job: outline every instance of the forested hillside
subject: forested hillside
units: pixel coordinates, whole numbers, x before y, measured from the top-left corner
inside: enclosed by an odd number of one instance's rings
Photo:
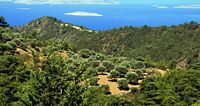
[[[86,28],[77,26],[70,24],[65,25],[64,29],[59,29],[64,23],[51,17],[43,17],[26,25],[17,27],[10,27],[4,18],[0,16],[0,105],[3,106],[50,106],[54,105],[63,106],[187,106],[191,105],[196,106],[200,106],[200,73],[198,63],[192,64],[186,69],[172,69],[164,63],[172,63],[177,59],[188,59],[187,62],[198,62],[199,57],[198,52],[198,40],[199,24],[195,23],[191,23],[178,26],[151,28],[146,26],[141,28],[128,27],[106,31],[91,31]],[[172,45],[167,49],[160,41],[166,42]],[[150,57],[155,60],[165,60],[165,62],[155,62],[150,61]],[[148,49],[142,49],[149,45]],[[164,51],[155,51],[160,49]],[[149,57],[145,56],[149,53]],[[67,32],[61,33],[64,30]],[[166,36],[164,32],[168,33]],[[140,54],[143,50],[145,52]],[[193,61],[188,61],[190,59]]]
[[[66,38],[70,42],[76,46],[79,50],[84,49],[89,49],[106,54],[110,55],[130,57],[142,57],[150,61],[154,61],[164,63],[167,67],[186,68],[190,67],[197,68],[195,64],[199,64],[200,42],[199,36],[200,30],[200,25],[195,22],[186,23],[181,25],[176,26],[172,26],[166,27],[168,26],[152,27],[147,26],[139,27],[122,27],[122,28],[105,31],[92,31],[80,26],[81,30],[73,27],[74,25],[69,24],[69,26],[62,26],[66,24],[65,23],[57,20],[56,18],[48,17],[42,17],[26,25],[21,27],[17,27],[18,30],[27,33],[37,33],[37,35],[45,39],[48,38]]]
[[[195,22],[190,22],[192,23],[186,23],[182,25],[177,26],[165,27],[167,26],[155,27],[150,27],[146,26],[142,27],[125,27],[108,31],[103,31],[96,34],[91,34],[87,36],[79,36],[75,39],[73,41],[77,43],[75,44],[79,44],[82,46],[76,46],[80,48],[88,48],[96,51],[101,52],[108,54],[113,54],[118,56],[135,57],[139,57],[137,56],[143,57],[147,59],[151,59],[155,61],[164,61],[168,66],[177,67],[186,67],[185,64],[190,64],[197,60],[199,60],[200,41],[199,37],[200,31],[200,26],[199,24]],[[177,66],[175,66],[179,63],[181,63]]]

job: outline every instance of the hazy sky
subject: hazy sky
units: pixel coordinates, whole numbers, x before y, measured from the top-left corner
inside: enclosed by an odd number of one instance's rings
[[[198,5],[200,4],[200,0],[0,0],[0,2],[6,2],[22,4],[98,4],[102,5],[117,4],[189,4],[187,5],[193,4],[194,6],[194,4]]]

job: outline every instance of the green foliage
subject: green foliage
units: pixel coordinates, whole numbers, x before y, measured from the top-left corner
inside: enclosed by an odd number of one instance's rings
[[[147,68],[146,67],[146,66],[144,62],[140,61],[134,61],[132,64],[132,68],[135,69]]]
[[[109,72],[115,68],[114,62],[113,64],[111,61],[103,61],[102,65],[105,67],[107,72]]]
[[[0,16],[0,27],[8,27],[9,25],[6,21],[4,17]]]
[[[70,24],[64,23],[52,17],[43,17],[21,27],[5,28],[0,28],[0,106],[8,105],[21,106],[50,106],[54,105],[63,106],[145,106],[180,106],[199,105],[200,96],[199,63],[199,24],[194,22],[188,23],[181,25],[168,27],[164,26],[158,27],[150,27],[146,26],[138,28],[134,27],[125,27],[108,31],[89,32],[86,28],[81,27],[82,31],[77,30]],[[143,79],[143,73],[146,67],[157,67],[163,69],[175,67],[180,61],[184,64],[191,64],[186,67],[195,70],[181,70],[169,71],[165,76],[147,76],[141,84],[139,88],[131,88],[131,93],[125,94],[119,96],[111,95],[109,85],[98,85],[98,72],[110,72],[109,77],[116,80],[118,78],[117,82],[121,90],[128,90],[128,83],[138,83],[138,79]],[[34,62],[30,64],[25,60],[23,55],[18,56],[15,51],[16,48],[22,49],[26,53],[30,54],[29,59]],[[68,58],[64,58],[57,53],[61,51],[66,51]],[[130,67],[130,71],[136,68],[135,72],[128,72]],[[102,53],[96,53],[90,50],[98,51]],[[79,52],[78,53],[76,47],[78,47]],[[7,27],[6,23],[3,27]],[[0,27],[2,25],[0,21]],[[2,18],[1,20],[6,20]]]
[[[13,47],[11,48],[16,48],[17,46],[17,44],[15,42],[11,41],[7,42],[7,44],[11,46]]]
[[[134,72],[137,73],[139,79],[143,79],[144,78],[143,75],[143,70],[142,69],[138,69]]]
[[[101,73],[106,72],[106,68],[103,66],[99,66],[98,68],[97,66],[97,71]]]
[[[138,98],[136,101],[141,105],[161,105],[166,106],[173,105],[177,106],[184,105],[191,105],[198,101],[200,96],[200,82],[199,84],[200,78],[199,79],[200,72],[196,70],[175,70],[177,71],[172,71],[163,77],[154,78],[152,77],[145,79],[140,88],[140,91],[138,95],[137,94]]]
[[[164,64],[160,64],[159,63],[160,67],[171,67],[175,67],[177,63],[178,63],[184,58],[189,58],[194,56],[197,54],[193,51],[199,51],[200,41],[198,38],[198,34],[200,31],[196,31],[200,26],[198,23],[192,22],[191,23],[187,23],[176,26],[172,26],[166,27],[168,26],[152,27],[145,26],[143,27],[122,27],[122,28],[105,31],[101,31],[98,33],[93,33],[85,35],[80,36],[79,34],[70,41],[78,45],[77,47],[80,49],[86,48],[111,55],[123,56],[130,57],[134,58],[139,56],[144,58],[149,56],[151,60],[157,62],[162,61],[166,62]]]
[[[191,105],[193,106],[200,106],[200,100],[195,103]]]
[[[116,80],[116,78],[119,78],[120,74],[118,71],[112,70],[109,75],[108,77],[111,79],[112,79]]]
[[[0,44],[0,51],[3,51],[1,52],[12,50],[14,48],[9,44]]]
[[[101,60],[101,61],[105,59],[105,55],[98,53],[95,55],[95,57],[97,60]]]
[[[79,51],[80,56],[83,58],[89,58],[90,56],[94,56],[95,54],[95,53],[87,49],[82,49],[84,50]]]
[[[105,94],[109,94],[110,93],[110,89],[109,85],[100,85],[100,87],[101,91],[105,93]]]
[[[117,66],[115,69],[118,73],[119,71],[120,77],[124,77],[128,71],[127,67],[121,66]]]
[[[124,90],[129,89],[128,84],[128,80],[126,79],[119,79],[117,80],[118,86],[120,89],[126,89]]]
[[[119,64],[122,66],[127,67],[125,68],[130,68],[131,64],[130,61],[126,61],[128,60],[124,61],[121,63]]]
[[[189,64],[189,68],[196,70],[200,70],[200,62],[196,62],[198,63],[194,63],[190,65]]]
[[[19,46],[21,42],[21,40],[17,38],[16,38],[12,40],[14,41],[12,42],[15,42],[17,46]]]
[[[21,64],[21,60],[17,57],[9,55],[2,55],[4,56],[0,56],[0,71],[2,75],[4,73],[9,75],[14,73],[17,67],[17,66]]]
[[[85,98],[81,105],[84,106],[121,106],[121,105],[125,104],[123,99],[117,96],[109,96],[105,94],[102,90],[102,87],[91,87],[83,94],[83,98]]]
[[[90,85],[94,85],[95,87],[97,84],[99,79],[97,77],[93,77],[89,79],[89,81]]]
[[[92,67],[95,68],[99,67],[100,65],[100,61],[96,61],[94,60],[95,61],[90,61]]]
[[[133,94],[137,94],[135,93],[139,92],[139,88],[135,87],[132,87],[131,89],[131,93]]]
[[[138,83],[138,81],[139,75],[137,73],[133,72],[128,72],[125,76],[125,77],[128,81],[130,83]]]
[[[85,72],[83,74],[84,78],[89,77],[97,76],[98,74],[97,70],[96,69],[88,68],[87,68]]]

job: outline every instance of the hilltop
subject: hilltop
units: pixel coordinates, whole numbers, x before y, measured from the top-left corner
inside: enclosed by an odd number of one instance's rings
[[[79,35],[81,33],[92,33],[93,31],[86,28],[82,26],[77,26],[69,23],[63,22],[62,21],[57,19],[54,17],[45,16],[40,18],[39,18],[25,25],[19,26],[13,28],[14,31],[19,32],[31,34],[34,33],[39,37],[43,39],[55,38],[59,38],[70,37],[74,35]]]
[[[173,68],[187,68],[189,67],[198,68],[196,64],[199,64],[200,56],[199,57],[200,49],[200,39],[199,41],[200,26],[198,23],[194,22],[187,23],[176,26],[169,26],[151,27],[147,26],[139,27],[135,27],[129,26],[111,30],[103,31],[93,31],[86,28],[78,26],[63,22],[55,18],[51,17],[46,17],[46,16],[35,20],[28,24],[14,28],[15,29],[20,32],[29,33],[37,33],[36,35],[44,39],[54,38],[59,39],[65,39],[69,42],[77,46],[78,50],[85,49],[89,49],[109,55],[122,56],[133,58],[141,57],[145,59],[153,64],[153,62],[159,63],[163,68],[169,67]]]

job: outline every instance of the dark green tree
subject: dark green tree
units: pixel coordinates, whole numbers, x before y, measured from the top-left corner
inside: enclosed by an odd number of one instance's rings
[[[112,80],[116,81],[117,78],[119,78],[120,74],[118,71],[112,70],[109,75],[108,78],[112,79]]]
[[[138,79],[139,77],[137,73],[133,72],[128,72],[125,76],[125,77],[129,82],[130,83],[138,83]]]
[[[118,86],[119,88],[125,90],[129,89],[128,84],[128,80],[126,79],[119,79],[117,80]]]
[[[119,71],[120,77],[124,77],[128,71],[127,67],[123,66],[117,66],[115,69],[118,73]]]
[[[6,22],[6,21],[4,17],[0,16],[0,27],[4,27],[2,28],[7,27],[10,25]]]

